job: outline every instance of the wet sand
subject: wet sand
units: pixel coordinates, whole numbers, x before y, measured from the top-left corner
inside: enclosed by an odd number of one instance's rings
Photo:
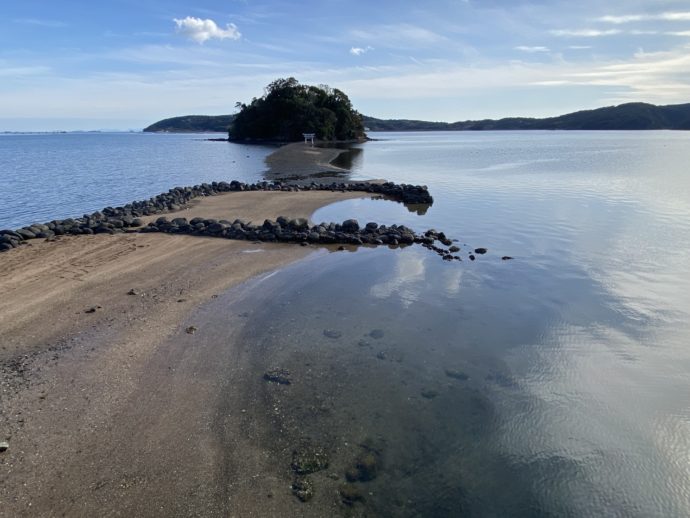
[[[343,149],[315,147],[306,143],[293,143],[282,146],[266,158],[266,163],[269,167],[268,178],[292,178],[297,179],[317,175],[326,176],[330,178],[348,173],[347,169],[340,168],[330,163],[347,150]],[[326,181],[322,179],[318,181]]]
[[[232,494],[243,502],[230,502],[223,486],[236,480],[228,470],[242,468],[244,483],[251,484],[250,474],[264,454],[264,450],[230,452],[227,441],[218,441],[230,421],[235,426],[243,411],[221,394],[232,393],[232,379],[214,357],[195,347],[193,339],[206,331],[188,320],[196,309],[235,285],[239,295],[242,282],[307,256],[314,248],[279,244],[256,244],[229,240],[157,234],[124,234],[64,237],[52,242],[37,242],[0,255],[0,441],[8,440],[10,448],[0,455],[0,516],[266,516],[272,507],[253,502],[254,492]],[[233,193],[202,199],[178,215],[261,221],[279,216],[306,217],[325,204],[363,194],[320,192],[266,192]],[[226,361],[236,356],[238,344],[229,338],[225,343]]]

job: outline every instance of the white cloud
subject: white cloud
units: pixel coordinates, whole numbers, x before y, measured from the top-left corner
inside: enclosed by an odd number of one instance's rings
[[[177,32],[196,42],[201,44],[210,39],[228,39],[237,40],[241,38],[241,34],[235,24],[231,23],[227,24],[226,29],[221,29],[212,19],[202,19],[188,16],[183,19],[173,19],[177,27]]]
[[[3,67],[1,62],[0,65],[0,77],[6,77],[10,79],[15,79],[26,76],[32,76],[45,75],[52,71],[50,68],[45,66],[29,66],[7,67]]]
[[[618,16],[612,15],[603,16],[596,19],[597,21],[614,24],[621,24],[644,21],[690,21],[690,12],[664,12],[666,13],[654,14],[645,14],[623,15]]]
[[[542,46],[517,46],[513,49],[524,52],[531,53],[550,52],[549,48]]]
[[[645,15],[626,15],[618,16],[608,15],[597,18],[596,21],[615,24],[621,24],[639,21],[643,21],[645,19]]]
[[[551,30],[550,33],[555,36],[574,37],[598,37],[605,36],[616,35],[621,33],[621,31],[616,29],[601,30],[593,29],[580,29],[578,30]]]
[[[370,46],[366,46],[368,47],[352,47],[349,52],[353,55],[358,56],[359,56],[368,52],[374,48]]]
[[[67,24],[61,21],[53,20],[49,20],[30,18],[14,19],[13,21],[14,23],[44,27],[53,28],[60,28],[67,27]]]
[[[427,46],[446,42],[447,38],[443,36],[425,28],[405,23],[400,24],[386,25],[381,25],[364,29],[358,29],[350,31],[350,37],[356,40],[360,40],[377,42],[384,45],[401,48],[416,48],[419,46]]]

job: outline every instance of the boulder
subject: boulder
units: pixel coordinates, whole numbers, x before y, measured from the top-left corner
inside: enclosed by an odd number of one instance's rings
[[[343,222],[342,227],[343,231],[351,233],[358,232],[360,227],[358,221],[355,219],[349,219]]]

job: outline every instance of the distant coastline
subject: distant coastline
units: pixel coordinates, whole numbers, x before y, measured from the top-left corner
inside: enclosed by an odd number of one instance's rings
[[[362,116],[367,131],[482,131],[515,130],[690,130],[690,103],[686,104],[660,106],[644,103],[627,103],[622,105],[579,111],[555,117],[541,118],[518,117],[452,122],[441,122],[401,119],[380,119],[368,116]],[[233,121],[234,115],[189,115],[164,119],[144,128],[143,132],[172,133],[194,133],[227,132]]]

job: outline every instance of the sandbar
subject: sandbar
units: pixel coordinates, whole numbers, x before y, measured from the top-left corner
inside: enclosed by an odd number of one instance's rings
[[[348,170],[331,164],[336,158],[346,151],[345,149],[317,147],[307,143],[290,143],[279,148],[264,159],[269,169],[267,176],[271,178],[302,178],[327,173],[333,176],[348,174]]]
[[[129,233],[112,235],[64,236],[50,242],[37,241],[0,255],[0,428],[0,441],[7,440],[11,447],[0,455],[0,516],[117,516],[131,513],[157,516],[233,516],[233,505],[219,504],[217,491],[201,487],[206,480],[217,480],[223,454],[204,444],[215,424],[192,418],[206,399],[217,397],[215,386],[220,380],[206,380],[186,362],[186,354],[196,354],[201,362],[214,362],[200,351],[161,350],[173,334],[196,332],[186,319],[200,306],[232,287],[304,257],[316,249],[293,244],[255,243],[182,235]],[[238,192],[198,199],[188,208],[168,216],[243,219],[258,222],[277,216],[309,217],[317,208],[344,199],[368,196],[360,192],[309,191],[305,192]],[[156,398],[156,391],[165,386],[175,386],[180,396]],[[174,480],[182,494],[171,494],[163,480]],[[132,459],[129,451],[150,452],[148,457]],[[131,467],[135,462],[145,466],[145,476]],[[237,508],[252,509],[252,501],[247,501]],[[208,501],[208,508],[199,507],[199,501]],[[209,457],[206,461],[198,456],[200,451]],[[229,415],[240,410],[228,407]],[[184,501],[197,507],[188,510]],[[206,500],[198,496],[211,491]]]

